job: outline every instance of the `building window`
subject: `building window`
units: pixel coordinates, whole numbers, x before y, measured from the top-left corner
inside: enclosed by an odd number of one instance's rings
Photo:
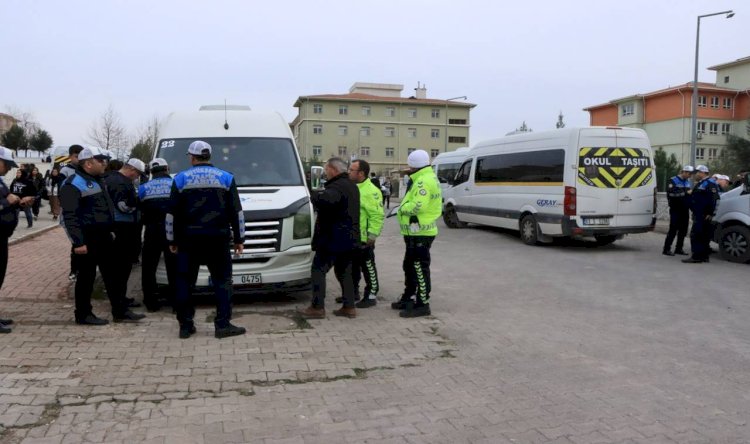
[[[394,151],[395,151],[393,147],[386,147],[385,150],[385,157],[389,158],[393,158],[394,156]]]
[[[731,124],[727,123],[722,123],[721,126],[721,134],[724,135],[729,134],[731,131]]]
[[[436,139],[440,137],[440,130],[438,129],[431,129],[431,138]]]
[[[431,117],[434,118],[440,118],[440,109],[438,108],[433,108],[431,112]]]
[[[724,82],[725,84],[729,83],[730,76],[729,78],[729,76],[725,76],[724,78]]]
[[[417,116],[417,109],[415,108],[408,108],[407,111],[407,117],[412,118],[416,118]]]
[[[395,107],[391,106],[387,106],[385,109],[385,116],[387,117],[391,117],[395,116]]]
[[[347,115],[348,113],[348,106],[346,105],[339,105],[339,114],[342,115]]]
[[[415,128],[408,128],[407,131],[407,137],[412,138],[416,138],[417,136],[417,129]]]
[[[316,114],[321,114],[323,110],[323,105],[321,104],[313,104],[313,112]]]
[[[360,148],[360,156],[365,157],[369,157],[370,153],[370,147],[364,146]]]
[[[709,148],[708,153],[708,159],[711,160],[715,159],[717,158],[718,148]]]
[[[361,127],[360,131],[360,135],[363,136],[370,136],[371,131],[370,127]]]
[[[454,125],[465,125],[467,124],[467,120],[465,119],[449,119],[449,124]]]
[[[348,133],[348,126],[344,125],[340,125],[339,127],[338,125],[338,135],[341,136],[346,136]]]
[[[395,135],[395,128],[393,127],[386,127],[384,133],[386,138],[387,137],[394,137]]]
[[[718,134],[718,128],[719,124],[715,122],[713,122],[709,124],[709,134],[714,135]]]
[[[712,96],[711,99],[711,108],[718,109],[719,107],[719,97],[717,96]]]
[[[322,134],[323,132],[323,126],[318,124],[314,125],[313,126],[313,134]]]
[[[701,107],[706,107],[706,96],[698,96],[698,106]]]
[[[697,122],[697,134],[705,134],[706,130],[706,122]]]
[[[439,150],[437,149],[431,149],[431,157],[433,158],[438,156],[439,154]]]
[[[704,160],[705,156],[705,148],[696,148],[696,160]]]
[[[338,156],[344,158],[346,157],[347,153],[347,147],[345,146],[338,146]]]
[[[450,136],[449,138],[449,142],[452,143],[460,143],[465,144],[466,142],[466,137],[462,136]]]
[[[723,101],[723,108],[726,109],[732,109],[732,98],[724,98]]]
[[[314,157],[319,158],[322,156],[322,146],[320,145],[313,145],[312,149]]]
[[[416,148],[408,148],[407,150],[407,154],[411,154],[412,152],[416,151]]]
[[[631,104],[625,104],[621,106],[621,112],[622,116],[629,116],[634,114],[634,104],[630,103]]]
[[[371,107],[369,106],[362,106],[362,115],[365,116],[370,116],[371,114]]]

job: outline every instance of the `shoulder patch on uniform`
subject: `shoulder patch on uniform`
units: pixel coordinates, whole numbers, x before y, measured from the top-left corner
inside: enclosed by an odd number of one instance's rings
[[[419,194],[425,196],[423,195],[427,195],[427,191],[424,189],[420,189],[419,192]]]

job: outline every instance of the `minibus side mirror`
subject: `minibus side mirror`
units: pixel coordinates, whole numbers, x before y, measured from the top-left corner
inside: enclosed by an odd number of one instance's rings
[[[323,189],[323,184],[324,168],[320,166],[312,166],[310,173],[310,186],[311,190],[315,191],[319,191]]]

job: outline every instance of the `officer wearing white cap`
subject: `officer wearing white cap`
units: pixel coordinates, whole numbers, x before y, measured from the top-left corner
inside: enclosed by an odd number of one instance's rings
[[[18,166],[14,160],[13,153],[10,149],[0,146],[0,287],[1,289],[7,269],[8,255],[8,240],[18,224],[18,212],[17,210],[23,201],[20,197],[10,192],[3,180],[3,176],[8,173],[11,169]],[[11,329],[12,319],[0,319],[0,333],[10,333]]]
[[[436,222],[442,211],[442,199],[440,187],[436,176],[430,165],[429,154],[423,150],[416,150],[409,155],[407,161],[409,168],[410,184],[398,210],[398,220],[406,246],[403,267],[405,274],[405,288],[400,301],[392,303],[392,308],[401,310],[399,316],[404,317],[416,317],[430,315],[430,293],[431,289],[430,266],[430,248],[438,232]],[[413,295],[415,300],[410,299]]]
[[[78,255],[78,275],[75,288],[75,320],[77,324],[92,325],[106,325],[108,321],[93,315],[90,299],[96,273],[96,267],[100,270],[111,305],[114,322],[136,322],[145,316],[129,311],[123,300],[121,288],[118,288],[116,265],[112,258],[114,249],[112,235],[114,219],[114,208],[102,177],[106,168],[108,157],[98,148],[85,148],[80,153],[78,159],[79,163],[74,173],[66,179],[60,189],[60,201],[63,211],[63,226],[72,244],[74,253]]]
[[[679,174],[674,176],[668,181],[666,193],[668,200],[670,215],[670,226],[664,244],[662,254],[672,256],[676,254],[683,255],[688,255],[683,249],[684,239],[686,236],[689,223],[689,201],[691,190],[690,178],[694,171],[694,167],[687,165],[682,168]],[[671,251],[672,241],[677,237],[676,247],[674,252]]]
[[[132,268],[132,264],[136,262],[140,253],[141,241],[141,228],[139,215],[137,209],[137,182],[145,173],[146,168],[144,162],[136,158],[129,158],[119,170],[110,172],[103,177],[114,206],[114,227],[115,239],[114,244],[115,252],[114,256],[118,288],[121,290],[121,296],[130,307],[136,307],[140,305],[133,299],[127,297],[127,284]]]
[[[144,304],[149,311],[157,311],[160,307],[160,303],[157,297],[156,272],[160,258],[163,253],[168,279],[168,287],[166,297],[170,304],[174,306],[174,292],[176,261],[176,256],[170,251],[164,227],[166,214],[169,207],[171,190],[173,180],[170,175],[168,164],[165,159],[155,158],[150,162],[151,180],[139,186],[138,192],[139,204],[143,224],[145,228],[142,256],[142,278],[143,300]]]
[[[216,307],[216,316],[214,320],[216,339],[245,334],[245,328],[231,325],[232,264],[228,245],[232,240],[235,254],[240,255],[243,251],[245,225],[243,212],[233,175],[210,164],[212,149],[205,141],[194,141],[189,145],[188,154],[192,167],[176,175],[171,188],[170,207],[165,219],[166,235],[171,251],[177,255],[177,269],[175,301],[177,316],[180,325],[179,338],[187,339],[196,331],[194,323],[195,307],[191,295],[191,288],[195,283],[200,265],[205,264],[209,270],[215,293]]]
[[[693,223],[690,235],[692,253],[691,257],[683,260],[684,263],[694,263],[709,262],[710,244],[712,233],[711,221],[719,198],[719,188],[715,180],[709,176],[709,168],[704,165],[697,165],[695,174],[698,181],[692,190],[690,202],[690,206],[693,216]]]

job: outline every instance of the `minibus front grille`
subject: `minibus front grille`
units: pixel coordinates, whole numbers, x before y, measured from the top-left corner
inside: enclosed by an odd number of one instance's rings
[[[254,221],[245,223],[244,253],[249,254],[278,252],[280,248],[280,244],[282,228],[282,220],[268,220],[266,221]]]

